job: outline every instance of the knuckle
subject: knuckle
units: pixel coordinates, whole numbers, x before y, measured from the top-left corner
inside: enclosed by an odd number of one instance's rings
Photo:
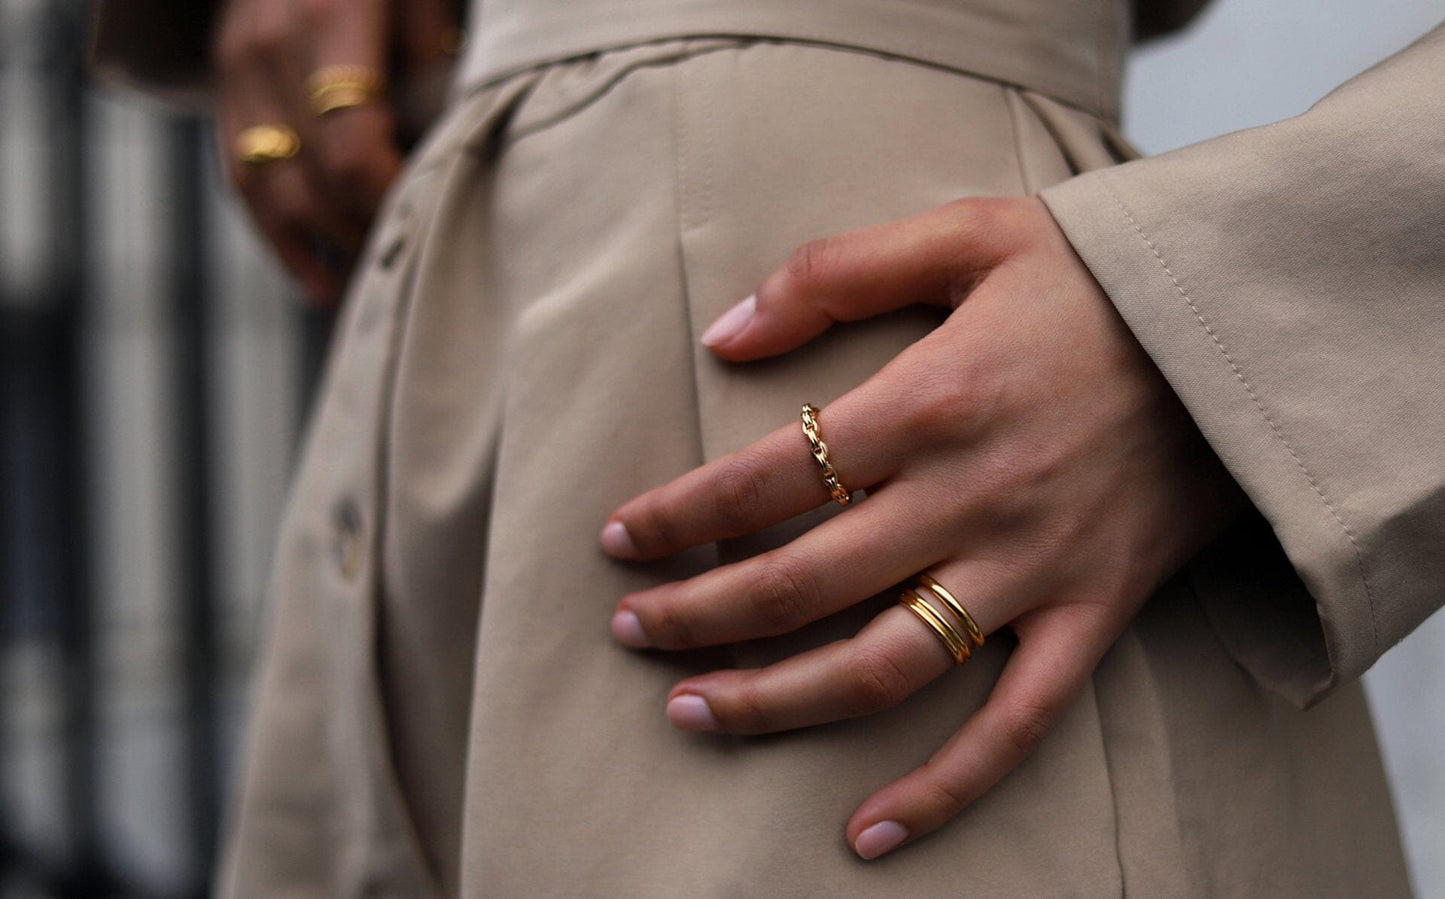
[[[900,666],[884,651],[875,649],[861,651],[855,659],[851,668],[850,701],[863,714],[884,710],[898,704],[912,692],[912,683]]]
[[[829,237],[808,242],[797,248],[791,253],[782,270],[785,276],[787,285],[792,289],[804,293],[816,291],[822,287],[832,266],[835,255],[836,239]]]
[[[927,804],[943,813],[943,817],[950,818],[958,814],[969,804],[968,799],[960,785],[954,784],[939,776],[931,776],[925,780],[925,792]]]
[[[743,734],[754,733],[768,733],[778,729],[775,717],[771,711],[767,696],[756,685],[746,685],[739,688],[725,712],[727,729],[731,732]]]
[[[731,534],[744,531],[754,519],[764,497],[763,479],[755,468],[741,459],[734,458],[721,465],[716,474],[715,512],[725,529]]]
[[[809,611],[816,606],[820,593],[817,582],[804,566],[794,561],[783,558],[773,558],[764,562],[757,575],[753,598],[754,611],[761,622],[773,634],[791,631],[813,619]]]
[[[960,428],[968,428],[977,423],[988,405],[986,380],[989,376],[985,372],[977,376],[967,370],[969,363],[963,360],[960,366],[949,371],[926,370],[920,374],[901,414],[903,419],[901,425],[926,445],[953,438]]]
[[[664,552],[671,548],[679,545],[680,536],[676,520],[655,504],[650,503],[630,511],[625,526],[637,549],[646,554]]]
[[[1002,726],[1002,735],[1010,747],[1022,758],[1031,754],[1041,743],[1050,729],[1053,717],[1049,710],[1043,706],[1032,704],[1022,704],[1011,708],[1005,714]]]
[[[690,649],[700,645],[694,637],[691,619],[676,603],[662,602],[652,610],[652,614],[644,627],[645,631],[659,647],[670,649]]]

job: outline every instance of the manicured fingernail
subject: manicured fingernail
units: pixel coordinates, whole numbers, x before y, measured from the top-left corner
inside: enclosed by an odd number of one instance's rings
[[[908,830],[897,822],[889,820],[877,823],[861,832],[855,842],[855,851],[865,860],[874,859],[896,848],[908,838]]]
[[[717,732],[721,729],[706,700],[698,695],[683,694],[672,698],[667,705],[667,714],[670,722],[673,726],[683,730],[698,732]]]
[[[650,645],[636,614],[630,611],[622,610],[614,614],[610,624],[611,633],[616,640],[624,645],[635,648],[645,648]]]
[[[754,316],[756,304],[756,295],[751,295],[718,318],[701,336],[701,342],[707,347],[715,347],[731,340],[745,329]]]
[[[633,559],[638,558],[639,554],[624,524],[619,521],[610,521],[604,527],[601,533],[600,542],[605,551],[616,558]]]

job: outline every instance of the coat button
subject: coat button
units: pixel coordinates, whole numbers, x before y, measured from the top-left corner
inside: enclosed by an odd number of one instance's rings
[[[364,528],[361,515],[354,501],[344,500],[336,506],[333,512],[333,558],[339,572],[348,581],[354,580],[361,571],[365,553]]]

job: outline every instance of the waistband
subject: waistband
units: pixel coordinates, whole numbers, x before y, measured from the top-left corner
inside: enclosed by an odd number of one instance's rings
[[[1037,91],[1112,122],[1118,121],[1123,57],[1130,41],[1130,7],[1127,0],[471,0],[469,44],[459,71],[459,86],[465,90],[545,64],[628,46],[669,39],[719,36],[781,39],[861,49],[918,61]]]

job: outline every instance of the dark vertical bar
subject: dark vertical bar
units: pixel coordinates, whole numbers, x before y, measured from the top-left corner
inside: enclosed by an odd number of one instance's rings
[[[89,285],[86,237],[86,168],[83,153],[89,127],[84,95],[83,24],[85,5],[77,0],[59,0],[50,6],[43,27],[45,66],[53,90],[52,119],[46,123],[53,176],[47,190],[52,202],[49,279],[53,291],[48,304],[53,311],[53,328],[46,329],[55,341],[52,431],[48,455],[54,461],[46,473],[58,518],[53,571],[57,610],[56,632],[63,665],[65,806],[73,850],[73,868],[60,887],[64,895],[98,894],[111,886],[99,829],[97,661],[88,517],[89,471],[83,448],[88,445],[85,432],[83,302]]]
[[[194,896],[204,896],[216,854],[221,791],[219,768],[221,734],[218,707],[218,604],[213,547],[212,457],[210,441],[213,425],[209,402],[213,388],[204,267],[203,136],[201,123],[193,118],[176,118],[167,123],[172,199],[170,217],[172,257],[171,296],[176,342],[178,484],[180,517],[178,572],[186,716],[189,812],[192,839],[191,856],[196,874]]]

